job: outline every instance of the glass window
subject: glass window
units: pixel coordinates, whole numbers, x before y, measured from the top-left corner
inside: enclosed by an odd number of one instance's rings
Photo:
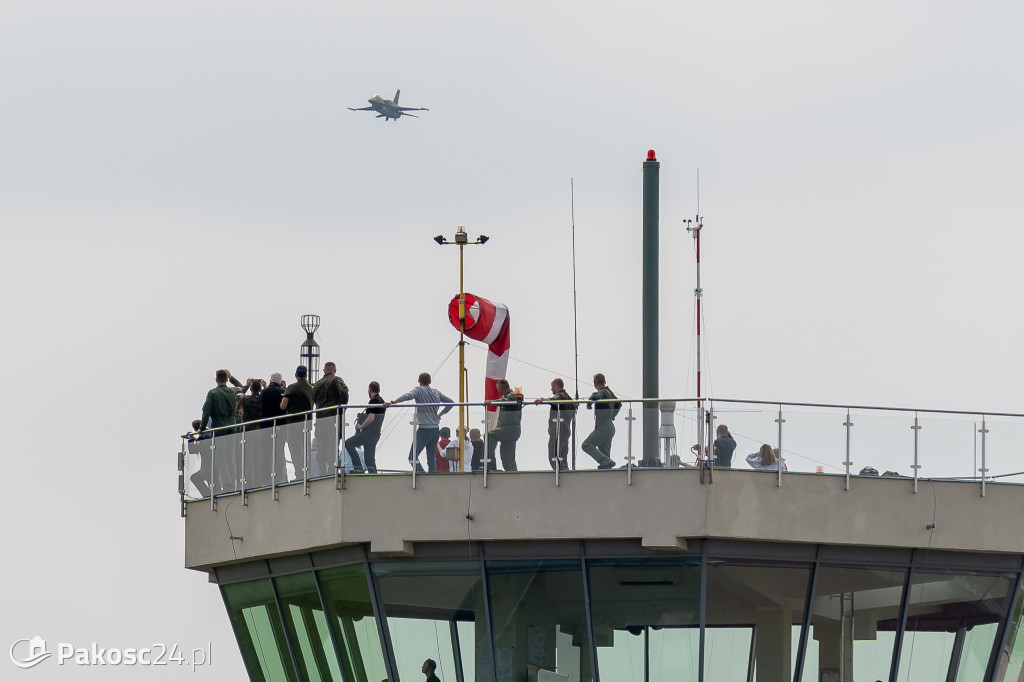
[[[705,680],[774,681],[792,680],[797,647],[793,643],[799,643],[811,573],[811,566],[731,564],[710,560],[708,564],[705,639]]]
[[[285,624],[290,638],[301,677],[308,682],[343,682],[331,636],[312,572],[307,572],[275,578],[274,582]]]
[[[437,676],[444,682],[490,682],[493,677],[480,561],[463,562],[422,562],[374,563],[373,571],[394,654],[396,676],[409,682],[419,682],[423,675],[421,668],[427,659],[435,660]]]
[[[295,672],[269,578],[223,586],[222,591],[236,637],[251,680],[257,682],[298,681]]]
[[[811,607],[811,630],[808,634],[806,654],[801,682],[818,682],[828,673],[840,680],[885,680],[889,678],[907,570],[820,566]]]
[[[996,641],[999,622],[1007,616],[1012,585],[1011,577],[999,575],[955,575],[944,572],[922,572],[914,572],[908,603],[908,611],[897,678],[898,682],[914,682],[938,679],[954,679],[958,682],[982,679],[987,671]],[[951,670],[956,672],[955,678],[947,676]]]
[[[380,682],[388,677],[376,618],[374,614],[367,578],[362,563],[322,570],[317,573],[328,611],[329,623],[334,632],[347,682]]]
[[[700,561],[662,561],[596,560],[588,562],[590,598],[599,673],[603,680],[647,680],[651,682],[680,682],[698,679],[699,658]]]
[[[551,560],[547,561],[487,561],[488,584],[494,642],[496,682],[579,682],[593,679],[581,567],[578,560]],[[602,646],[613,646],[613,634],[610,627]]]
[[[1024,637],[1021,632],[1022,614],[1024,607],[1024,590],[1019,592],[1013,611],[1012,619],[1008,626],[1010,630],[1006,640],[1006,644],[1000,656],[998,671],[994,679],[998,682],[1016,682],[1024,677]]]

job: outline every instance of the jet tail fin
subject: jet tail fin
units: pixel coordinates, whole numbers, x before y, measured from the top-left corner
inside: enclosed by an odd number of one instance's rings
[[[400,89],[396,91],[396,94],[394,98],[393,103],[397,105],[399,101],[400,91],[401,93]]]

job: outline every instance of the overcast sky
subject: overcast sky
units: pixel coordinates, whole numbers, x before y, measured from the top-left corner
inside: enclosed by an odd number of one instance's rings
[[[167,2],[7,0],[0,6],[0,222],[5,265],[0,271],[8,480],[2,498],[5,590],[0,645],[38,634],[48,641],[134,648],[157,642],[191,648],[213,643],[214,662],[193,679],[242,680],[244,673],[216,586],[183,567],[183,524],[177,513],[175,451],[221,366],[243,377],[293,372],[301,340],[300,314],[319,313],[323,359],[337,362],[355,397],[375,378],[388,399],[412,387],[419,372],[437,370],[436,387],[456,396],[455,333],[446,319],[446,302],[458,291],[457,253],[430,240],[461,225],[492,240],[466,253],[466,289],[510,306],[512,328],[511,381],[540,396],[555,373],[572,380],[573,366],[570,178],[574,178],[581,390],[598,370],[621,396],[640,396],[641,163],[654,148],[661,165],[661,393],[692,396],[694,256],[682,221],[696,214],[699,167],[707,388],[720,397],[1022,412],[1019,301],[1024,141],[1023,6],[1020,2],[712,3],[518,2],[495,6],[466,2]],[[59,668],[48,661],[47,679],[119,680],[166,679],[178,670]],[[387,122],[347,109],[402,88],[401,104],[431,108],[421,118]],[[384,464],[399,466],[408,435],[401,430],[383,446]],[[482,394],[483,352],[470,352],[471,385]],[[885,439],[863,463],[889,468]],[[541,463],[524,436],[520,456]],[[1008,449],[1001,471],[1021,469]],[[891,466],[909,473],[905,448]],[[814,453],[790,465],[813,471]]]

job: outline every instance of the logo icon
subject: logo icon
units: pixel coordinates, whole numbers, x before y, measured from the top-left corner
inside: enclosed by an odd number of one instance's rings
[[[25,669],[31,668],[53,655],[46,650],[46,643],[41,637],[37,636],[30,639],[21,639],[16,641],[11,647],[10,656],[13,663],[20,668]],[[28,642],[28,657],[21,659],[17,658],[15,654],[15,649],[23,642]]]

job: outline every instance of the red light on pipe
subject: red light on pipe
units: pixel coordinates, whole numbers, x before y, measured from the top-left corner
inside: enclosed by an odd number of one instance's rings
[[[653,161],[657,159],[656,158],[655,150],[651,149],[647,151],[647,160]]]

